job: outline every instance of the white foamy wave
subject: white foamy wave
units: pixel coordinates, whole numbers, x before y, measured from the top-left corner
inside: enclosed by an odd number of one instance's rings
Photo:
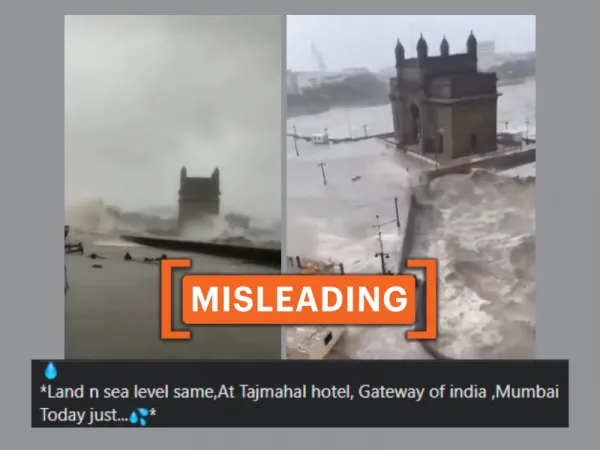
[[[126,234],[177,237],[190,240],[212,241],[254,246],[266,246],[279,248],[281,240],[281,227],[279,221],[255,218],[235,213],[227,213],[222,216],[209,216],[202,220],[188,221],[182,229],[178,230],[176,208],[155,208],[138,211],[123,211],[116,207],[106,205],[102,199],[96,198],[68,206],[65,212],[65,223],[71,227],[69,237],[71,241],[113,246],[132,245],[119,240],[118,236]]]
[[[415,214],[415,240],[412,254],[416,257],[430,257],[439,259],[439,320],[440,332],[437,344],[439,350],[454,358],[523,358],[534,357],[535,341],[535,179],[516,179],[498,175],[482,170],[475,170],[469,175],[449,175],[434,180],[429,187],[428,205],[420,207]]]
[[[525,179],[530,178],[536,178],[536,162],[531,163],[527,164],[513,168],[498,172],[498,174],[505,176],[516,178],[521,178]]]
[[[78,241],[90,244],[101,245],[130,245],[118,240],[118,236],[125,234],[138,235],[142,234],[161,235],[173,235],[176,231],[176,219],[172,212],[165,209],[156,209],[145,211],[122,211],[120,208],[108,205],[100,198],[94,198],[67,206],[65,213],[65,224],[69,225],[71,229],[69,236],[70,241]]]
[[[218,242],[239,245],[243,245],[261,247],[280,248],[281,244],[281,222],[274,220],[270,220],[250,217],[234,213],[231,213],[220,216],[208,216],[204,218],[187,221],[182,228],[180,237],[190,240],[194,240],[210,242]],[[247,220],[232,220],[227,216],[232,216],[245,218]]]

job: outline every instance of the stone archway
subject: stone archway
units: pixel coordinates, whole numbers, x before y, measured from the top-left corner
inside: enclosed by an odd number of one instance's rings
[[[409,110],[411,119],[411,140],[415,143],[419,143],[422,136],[421,128],[421,124],[420,111],[418,107],[415,103],[411,103]]]

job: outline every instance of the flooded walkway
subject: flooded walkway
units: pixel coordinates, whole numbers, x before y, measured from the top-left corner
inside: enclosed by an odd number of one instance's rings
[[[138,246],[126,246],[111,239],[86,248],[86,254],[93,252],[108,258],[93,260],[85,256],[74,254],[65,255],[70,288],[67,292],[65,302],[65,358],[70,359],[281,359],[281,328],[276,326],[262,327],[208,326],[192,328],[192,341],[161,341],[160,334],[159,264],[127,261],[122,258],[127,251],[135,258],[155,258],[165,253],[170,257],[193,258],[192,273],[278,273],[279,270],[256,266],[233,260],[195,254],[178,253]],[[174,303],[175,327],[182,328],[180,304]],[[179,295],[182,275],[187,271],[180,271],[175,282],[175,297]],[[102,268],[94,268],[92,264],[99,264]]]

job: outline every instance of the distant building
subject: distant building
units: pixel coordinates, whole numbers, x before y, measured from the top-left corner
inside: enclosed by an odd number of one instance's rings
[[[298,72],[298,85],[301,93],[304,89],[316,87],[322,84],[324,80],[336,77],[340,75],[336,73],[322,72]]]
[[[361,74],[370,73],[368,69],[362,68],[349,68],[339,72],[295,72],[288,70],[287,75],[287,94],[301,94],[304,90],[320,86],[341,83],[348,79],[349,77]]]
[[[417,58],[406,59],[404,46],[398,41],[395,51],[397,77],[390,80],[390,94],[396,143],[398,147],[442,160],[448,160],[496,149],[497,121],[497,77],[495,73],[484,73],[477,70],[478,52],[476,37],[471,33],[467,41],[467,53],[451,54],[449,44],[444,36],[440,46],[440,56],[429,56],[427,44],[422,34],[417,44]]]
[[[483,41],[477,43],[478,70],[483,71],[488,70],[496,65],[495,41]]]
[[[178,216],[178,229],[181,231],[186,222],[201,219],[209,215],[220,215],[220,173],[218,168],[215,169],[210,177],[188,177],[186,168],[182,167],[180,174],[179,205]]]
[[[300,94],[301,90],[300,89],[298,77],[299,77],[299,74],[288,69],[287,74],[287,93],[290,94]]]
[[[287,94],[301,94],[304,89],[312,87],[318,85],[321,81],[327,74],[319,72],[296,72],[289,70],[287,72]]]
[[[342,73],[347,75],[351,75],[366,74],[370,73],[369,69],[365,68],[347,68],[342,70]]]
[[[341,83],[345,81],[348,77],[348,75],[340,73],[341,74],[336,74],[324,76],[318,83],[315,83],[315,86],[322,85],[328,85]]]

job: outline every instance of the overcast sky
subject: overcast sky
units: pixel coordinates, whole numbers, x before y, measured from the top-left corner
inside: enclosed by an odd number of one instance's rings
[[[536,36],[535,16],[489,16],[473,15],[471,16],[287,16],[287,58],[288,70],[318,70],[317,62],[311,52],[311,42],[314,41],[329,70],[364,67],[376,71],[394,65],[394,49],[398,37],[406,48],[407,55],[412,57],[420,32],[428,42],[431,54],[438,54],[440,41],[445,33],[452,53],[465,51],[466,39],[472,29],[478,40],[495,40],[497,52],[523,52],[536,51]]]
[[[136,210],[151,207],[176,206],[180,167],[186,164],[189,176],[209,176],[217,164],[221,172],[223,209],[238,211],[267,218],[280,218],[281,144],[281,21],[280,17],[148,16],[70,16],[65,19],[65,192],[67,205],[90,198],[101,198],[108,204]]]

